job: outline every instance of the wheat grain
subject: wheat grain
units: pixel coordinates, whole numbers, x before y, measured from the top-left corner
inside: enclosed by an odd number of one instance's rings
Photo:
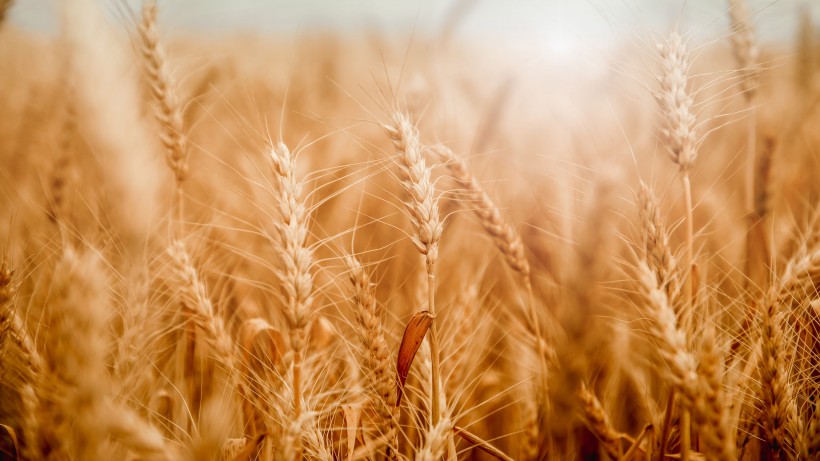
[[[387,343],[378,311],[373,286],[368,275],[359,261],[352,256],[346,256],[345,261],[349,274],[349,278],[353,288],[353,299],[356,305],[355,312],[359,330],[359,339],[364,350],[364,356],[362,362],[365,373],[371,383],[367,387],[370,394],[370,404],[379,415],[380,420],[378,425],[391,442],[393,451],[397,449],[397,438],[396,425],[398,418],[396,383],[393,370],[390,364],[391,353]]]

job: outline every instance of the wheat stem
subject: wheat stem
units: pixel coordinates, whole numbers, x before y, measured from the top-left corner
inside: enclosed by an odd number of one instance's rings
[[[690,314],[694,306],[694,283],[693,276],[694,254],[694,232],[693,211],[691,185],[689,175],[687,171],[682,171],[681,179],[684,196],[686,215],[686,260],[684,268],[685,272],[684,277],[686,281],[686,290],[685,305]]]
[[[403,187],[410,199],[405,205],[410,214],[410,218],[416,232],[411,238],[417,249],[425,258],[428,281],[428,308],[433,316],[430,332],[430,343],[433,366],[432,375],[433,386],[431,407],[434,427],[438,425],[442,400],[439,395],[440,389],[439,348],[435,312],[435,272],[439,251],[439,242],[442,230],[438,207],[438,201],[435,195],[431,177],[431,168],[427,166],[422,154],[418,130],[413,124],[410,117],[401,112],[395,112],[392,116],[392,125],[384,126],[392,140],[397,153],[397,163],[400,170]]]
[[[430,335],[430,343],[432,363],[432,424],[436,425],[439,423],[441,411],[441,398],[440,394],[441,390],[440,385],[441,380],[440,373],[440,360],[437,328],[434,293],[435,285],[434,268],[428,275],[428,305],[429,311],[434,319],[431,324]]]

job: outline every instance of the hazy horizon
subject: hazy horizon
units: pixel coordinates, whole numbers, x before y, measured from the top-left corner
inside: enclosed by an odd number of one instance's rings
[[[440,2],[425,0],[389,4],[375,0],[354,0],[342,2],[329,2],[325,0],[292,0],[284,1],[240,0],[229,2],[217,0],[160,0],[162,25],[168,33],[213,32],[272,33],[290,35],[319,30],[347,32],[373,29],[403,33],[431,33],[441,29],[454,5],[466,6],[458,21],[457,34],[470,37],[481,36],[506,41],[540,43],[547,47],[563,48],[568,42],[597,47],[637,32],[642,35],[655,33],[664,34],[677,22],[683,30],[707,40],[725,35],[728,26],[725,12],[727,5],[725,1],[703,0],[685,1],[621,0],[617,1],[587,0],[577,2],[522,0],[511,2],[475,1],[455,1]],[[816,25],[820,16],[820,3],[807,0],[761,1],[750,1],[762,42],[788,42],[794,38],[799,10],[804,7],[809,9]],[[15,1],[9,20],[24,28],[40,31],[56,30],[58,2],[46,0]],[[135,10],[141,2],[130,0],[102,0],[114,17],[122,17],[127,6]]]

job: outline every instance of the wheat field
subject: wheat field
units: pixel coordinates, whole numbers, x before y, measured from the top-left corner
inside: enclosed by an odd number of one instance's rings
[[[0,0],[0,458],[14,460],[406,460],[820,460],[820,39],[808,10],[793,11],[800,19],[791,43],[767,43],[757,33],[766,15],[741,0],[726,1],[718,35],[707,37],[679,26],[639,31],[605,56],[577,61],[574,75],[536,64],[510,71],[508,52],[475,45],[447,29],[407,36],[318,32],[291,37],[241,34],[216,38],[172,33],[161,27],[164,3],[65,1],[53,36],[34,33],[3,19],[18,2]]]

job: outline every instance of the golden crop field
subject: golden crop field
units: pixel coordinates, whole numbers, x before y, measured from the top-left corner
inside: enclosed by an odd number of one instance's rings
[[[455,32],[470,2],[456,2],[443,26],[404,35],[381,31],[207,34],[177,33],[162,26],[164,2],[64,0],[52,33],[33,32],[6,17],[27,1],[0,0],[0,458],[14,460],[419,460],[820,460],[820,38],[809,9],[789,11],[800,19],[790,42],[763,40],[767,10],[730,0],[710,22],[721,32],[703,35],[689,22],[671,23],[664,30],[637,27],[606,53],[567,57],[563,65],[471,39]]]

